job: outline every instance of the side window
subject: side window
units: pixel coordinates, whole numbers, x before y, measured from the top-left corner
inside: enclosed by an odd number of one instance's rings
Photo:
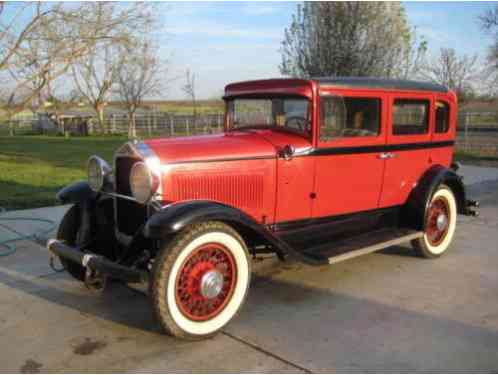
[[[380,99],[372,98],[338,97],[332,96],[330,97],[321,97],[321,119],[320,140],[324,141],[339,138],[350,137],[375,136],[380,133]]]
[[[393,135],[406,135],[425,134],[428,132],[429,110],[430,102],[427,100],[396,99],[393,106]]]
[[[446,103],[441,101],[437,101],[436,104],[436,127],[435,132],[438,133],[446,133],[449,129],[449,105]]]

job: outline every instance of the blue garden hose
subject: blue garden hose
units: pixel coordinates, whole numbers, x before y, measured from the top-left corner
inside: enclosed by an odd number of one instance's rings
[[[38,232],[26,235],[22,235],[16,232],[19,236],[6,240],[0,240],[0,248],[3,248],[7,250],[0,251],[0,257],[8,256],[12,254],[16,251],[15,242],[23,240],[35,240],[37,236],[47,234],[51,232],[56,227],[56,223],[54,221],[47,219],[36,218],[18,217],[2,217],[6,210],[0,206],[0,223],[5,222],[16,222],[23,221],[40,222],[48,224],[49,228],[43,230]],[[12,231],[11,229],[6,228],[7,230]]]

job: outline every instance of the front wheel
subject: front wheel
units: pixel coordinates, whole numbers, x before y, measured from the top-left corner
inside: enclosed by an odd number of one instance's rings
[[[456,227],[457,211],[457,204],[453,193],[449,187],[445,185],[441,185],[433,195],[426,212],[424,236],[411,242],[416,252],[421,256],[427,258],[433,258],[438,257],[447,251],[453,239]]]
[[[150,288],[153,306],[157,317],[163,329],[173,336],[190,339],[200,339],[212,336],[225,326],[239,311],[246,297],[250,281],[250,259],[245,243],[235,230],[222,222],[208,222],[193,225],[179,234],[159,252],[155,262]]]

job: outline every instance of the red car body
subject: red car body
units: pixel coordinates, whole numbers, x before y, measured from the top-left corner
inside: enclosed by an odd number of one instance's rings
[[[227,118],[224,134],[144,141],[158,156],[164,169],[169,172],[162,175],[163,199],[168,203],[197,199],[211,200],[239,208],[261,224],[271,224],[309,218],[318,218],[402,205],[425,172],[435,165],[450,167],[456,130],[457,106],[456,96],[452,91],[440,92],[424,90],[375,87],[348,87],[344,84],[322,83],[316,80],[274,79],[230,84],[225,89],[225,98],[236,97],[274,95],[297,95],[310,100],[311,133],[307,137],[278,130],[266,129],[249,132],[230,131]],[[329,94],[363,98],[379,98],[382,104],[380,133],[373,137],[356,137],[319,141],[320,97]],[[393,135],[391,127],[392,105],[395,98],[412,98],[430,101],[429,132],[419,135]],[[435,101],[443,101],[449,104],[449,130],[442,134],[435,134]],[[287,145],[294,147],[296,156],[289,161],[279,157],[279,152]],[[395,157],[388,159],[378,159],[383,150],[393,150]],[[311,150],[318,150],[314,155],[305,154]],[[321,154],[319,150],[327,150],[327,154]]]

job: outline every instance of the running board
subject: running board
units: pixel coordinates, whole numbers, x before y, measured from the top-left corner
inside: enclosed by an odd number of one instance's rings
[[[329,264],[337,263],[342,261],[381,250],[388,247],[398,245],[422,237],[424,234],[424,232],[417,232],[397,238],[380,243],[355,250],[335,256],[329,257],[328,260]]]
[[[385,229],[372,232],[333,244],[322,245],[318,247],[307,249],[304,253],[304,255],[319,259],[326,260],[330,264],[336,263],[359,256],[364,255],[384,249],[388,247],[398,245],[422,237],[425,232],[405,229],[387,230]]]

